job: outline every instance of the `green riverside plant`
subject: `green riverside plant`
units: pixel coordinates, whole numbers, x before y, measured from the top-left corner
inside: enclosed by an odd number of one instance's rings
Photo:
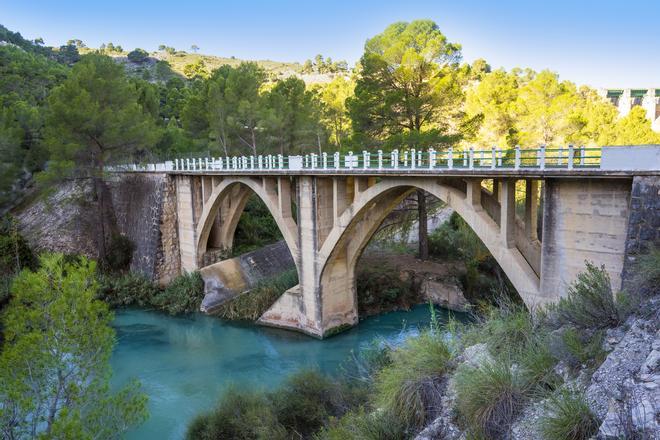
[[[384,368],[377,374],[375,383],[376,399],[378,406],[395,415],[409,427],[421,427],[439,408],[439,403],[443,389],[442,375],[448,371],[451,353],[442,336],[431,332],[424,332],[420,336],[407,340],[403,346],[391,352],[392,364]]]

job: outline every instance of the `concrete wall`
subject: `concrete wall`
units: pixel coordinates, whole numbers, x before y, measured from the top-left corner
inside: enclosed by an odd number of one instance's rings
[[[541,294],[550,299],[556,299],[566,294],[568,286],[574,281],[577,274],[584,270],[586,259],[599,266],[604,265],[611,278],[612,285],[615,290],[620,288],[626,242],[631,185],[631,179],[590,179],[578,180],[546,179],[545,188],[541,267]]]

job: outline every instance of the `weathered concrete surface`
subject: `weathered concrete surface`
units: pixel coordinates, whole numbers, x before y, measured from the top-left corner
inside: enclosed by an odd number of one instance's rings
[[[203,268],[199,271],[205,283],[205,296],[201,305],[201,312],[210,313],[227,301],[253,288],[262,280],[276,276],[295,267],[293,259],[285,242],[281,241],[276,243],[234,258],[228,259]]]
[[[565,294],[569,285],[585,267],[585,259],[599,266],[603,265],[608,272],[615,290],[620,289],[627,232],[631,186],[631,180],[627,179],[618,180],[596,179],[586,180],[546,179],[545,188],[541,267],[541,291],[551,299],[556,299]]]

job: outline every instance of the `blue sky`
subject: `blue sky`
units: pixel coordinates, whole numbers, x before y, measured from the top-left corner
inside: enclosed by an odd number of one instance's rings
[[[577,83],[608,87],[660,87],[660,0],[594,1],[589,0],[521,1],[494,0],[454,1],[435,0],[325,1],[165,1],[115,0],[111,2],[93,1],[66,1],[0,0],[0,23],[28,38],[43,37],[47,45],[59,45],[71,38],[77,38],[94,47],[109,41],[129,49],[139,47],[154,51],[160,43],[186,50],[196,43],[203,53],[249,59],[267,59],[302,62],[318,53],[352,63],[359,59],[366,39],[380,32],[391,22],[427,18],[434,20],[449,40],[462,44],[464,60],[469,61],[483,57],[494,67],[530,67],[537,70],[548,68]]]

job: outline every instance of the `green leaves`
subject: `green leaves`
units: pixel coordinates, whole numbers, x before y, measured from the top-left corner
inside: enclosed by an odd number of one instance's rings
[[[41,268],[35,272],[24,270],[16,277],[12,289],[13,297],[3,317],[6,341],[0,356],[0,425],[8,438],[27,437],[43,434],[68,438],[91,438],[103,429],[108,435],[103,438],[117,437],[129,425],[146,419],[146,398],[134,383],[113,396],[109,391],[108,383],[110,375],[109,360],[114,342],[114,332],[110,327],[112,315],[104,303],[95,299],[97,287],[95,263],[84,258],[70,260],[60,254],[45,255],[40,259]]]
[[[385,140],[411,133],[418,133],[408,138],[400,137],[396,142],[411,142],[404,145],[415,146],[415,139],[422,133],[426,133],[426,144],[444,143],[451,127],[462,116],[459,111],[463,97],[460,78],[455,64],[460,58],[460,46],[447,42],[446,38],[432,21],[421,20],[408,23],[401,22],[391,25],[382,33],[367,41],[361,63],[362,69],[355,88],[355,96],[347,102],[354,130],[366,134],[376,140]]]

